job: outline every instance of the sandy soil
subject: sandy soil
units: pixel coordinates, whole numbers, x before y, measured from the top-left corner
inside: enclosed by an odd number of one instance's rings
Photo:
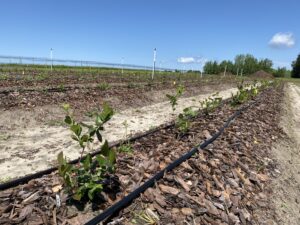
[[[281,140],[274,148],[274,152],[275,158],[279,165],[280,174],[277,179],[274,180],[273,185],[274,197],[272,200],[276,209],[276,220],[275,224],[283,224],[296,225],[300,224],[300,87],[293,84],[288,84],[285,88],[285,97],[282,120],[280,125],[288,136],[288,140]]]
[[[57,154],[61,151],[70,159],[74,159],[79,157],[79,149],[74,141],[70,137],[70,131],[63,124],[56,120],[58,115],[64,115],[59,107],[45,106],[36,108],[32,111],[17,110],[7,111],[0,112],[0,148],[1,152],[0,159],[0,179],[3,181],[28,174],[45,169],[53,165],[56,161]],[[103,135],[111,142],[123,139],[125,135],[125,128],[122,122],[127,121],[128,125],[128,134],[134,134],[138,132],[145,131],[165,123],[175,118],[177,114],[187,107],[195,105],[199,105],[199,101],[211,95],[213,93],[209,94],[180,99],[176,110],[174,113],[168,101],[138,108],[132,108],[116,113],[112,119],[107,125]],[[224,99],[230,97],[232,92],[236,92],[235,88],[218,92]],[[46,124],[35,119],[41,118],[50,122]]]

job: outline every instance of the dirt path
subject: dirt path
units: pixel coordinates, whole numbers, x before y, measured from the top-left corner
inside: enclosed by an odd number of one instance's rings
[[[73,142],[70,137],[70,132],[66,127],[60,126],[50,126],[41,123],[32,118],[34,113],[44,117],[45,108],[36,108],[34,112],[22,111],[7,111],[1,112],[1,122],[0,126],[5,126],[5,123],[10,123],[11,128],[4,133],[0,133],[0,147],[1,151],[0,158],[0,179],[3,181],[35,172],[50,167],[56,160],[57,155],[61,150],[70,159],[74,159],[79,157],[79,150],[76,143]],[[122,122],[127,121],[128,125],[128,134],[133,134],[147,130],[165,123],[175,118],[178,113],[188,106],[199,105],[199,101],[211,95],[211,94],[200,95],[179,100],[177,108],[174,113],[168,101],[139,108],[131,108],[117,113],[108,124],[103,136],[111,142],[116,141],[124,138],[125,132],[125,128]],[[224,99],[230,97],[232,92],[236,91],[235,87],[219,92]],[[47,114],[57,115],[62,113],[60,108],[51,107],[47,109]]]
[[[281,124],[280,124],[287,135],[289,139],[280,141],[274,148],[275,158],[279,165],[280,174],[278,178],[274,180],[273,196],[274,196],[273,202],[276,209],[277,218],[276,224],[283,224],[296,225],[300,224],[300,87],[293,84],[288,84],[285,88],[285,102],[283,108],[283,114]]]

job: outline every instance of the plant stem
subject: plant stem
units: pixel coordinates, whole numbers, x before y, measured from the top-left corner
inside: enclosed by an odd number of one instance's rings
[[[79,166],[82,159],[85,148],[86,147],[83,147],[81,153],[80,158],[78,162],[78,164]]]

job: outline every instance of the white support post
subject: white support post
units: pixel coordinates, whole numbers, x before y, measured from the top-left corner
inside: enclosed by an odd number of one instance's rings
[[[123,56],[121,61],[122,67],[122,75],[124,71],[123,72],[124,68],[124,58]]]
[[[155,73],[155,69],[156,55],[156,48],[154,48],[153,62],[152,76],[152,81],[154,78]]]
[[[225,77],[227,69],[227,64],[225,67],[224,74]]]
[[[51,71],[52,73],[53,63],[53,50],[51,47],[50,51],[50,55],[51,65]]]

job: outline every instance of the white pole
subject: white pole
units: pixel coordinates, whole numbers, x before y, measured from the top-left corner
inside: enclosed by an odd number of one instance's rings
[[[224,77],[226,74],[227,66],[226,64],[224,72]]]
[[[121,60],[122,68],[122,73],[123,75],[124,62],[124,58],[123,56]]]
[[[53,61],[53,50],[51,47],[50,52],[51,66],[51,71],[52,73]]]
[[[154,79],[155,69],[156,55],[156,48],[154,48],[154,53],[153,60],[153,64],[152,77],[152,81]]]

